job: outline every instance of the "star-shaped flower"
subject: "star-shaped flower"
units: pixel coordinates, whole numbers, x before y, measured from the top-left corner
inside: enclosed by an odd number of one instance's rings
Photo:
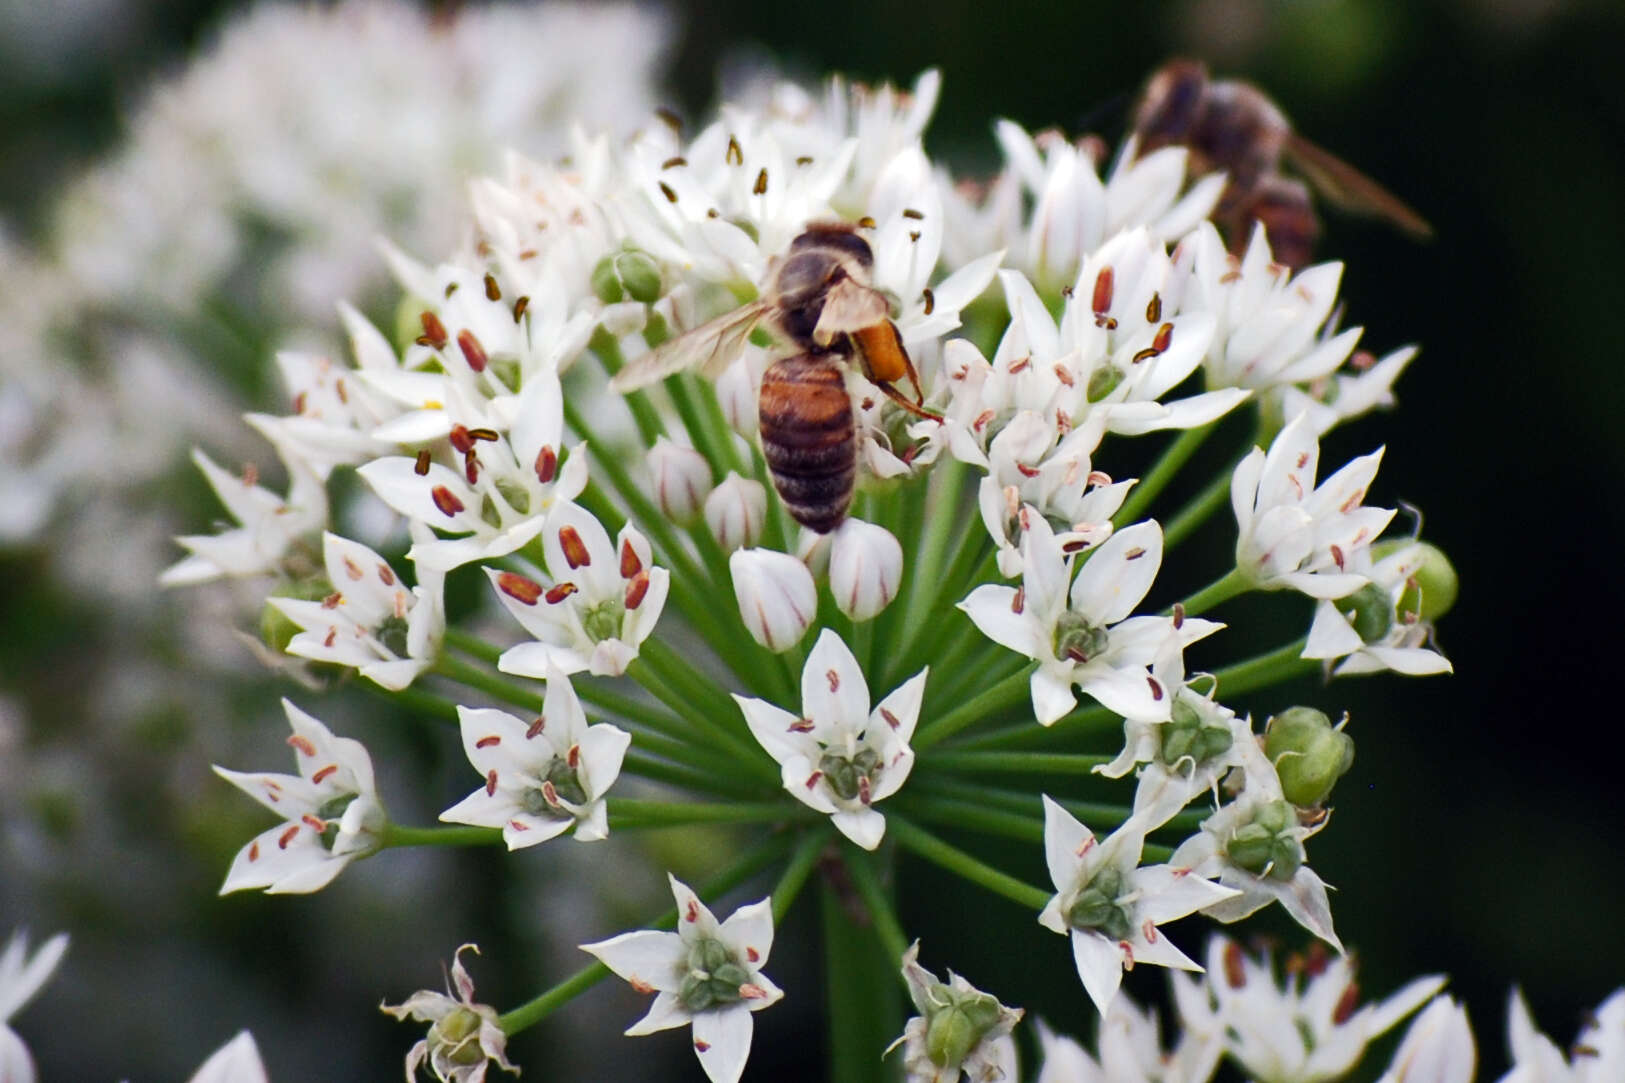
[[[376,851],[387,819],[375,787],[371,760],[360,741],[335,737],[323,724],[285,699],[283,705],[293,732],[287,742],[294,750],[299,774],[242,773],[215,766],[216,773],[283,818],[283,823],[258,835],[236,855],[220,894],[263,887],[268,893],[305,893],[317,891],[333,880],[351,861]]]
[[[32,1058],[22,1040],[7,1024],[37,993],[49,979],[59,964],[68,947],[68,934],[56,934],[29,956],[25,932],[19,931],[13,934],[0,954],[0,1079],[17,1083],[34,1083],[36,1076]]]
[[[963,1074],[973,1083],[1015,1079],[1015,1052],[1010,1033],[1023,1016],[1023,1009],[1011,1009],[951,971],[946,984],[917,963],[919,944],[916,940],[902,956],[902,971],[911,1000],[919,1014],[906,1021],[904,1033],[886,1052],[902,1044],[908,1083],[959,1083]]]
[[[1118,991],[1123,971],[1141,962],[1199,972],[1201,968],[1164,937],[1157,926],[1239,894],[1177,864],[1138,867],[1147,825],[1132,817],[1103,841],[1062,807],[1045,795],[1045,851],[1049,872],[1057,893],[1039,914],[1039,922],[1056,933],[1070,935],[1079,976],[1098,1010],[1105,1012]]]
[[[473,1001],[474,983],[460,959],[463,950],[479,951],[472,943],[457,948],[450,976],[456,997],[426,990],[416,992],[400,1005],[380,1004],[380,1010],[401,1020],[410,1019],[432,1022],[428,1034],[413,1045],[405,1060],[406,1079],[415,1080],[417,1069],[427,1060],[436,1078],[444,1083],[484,1083],[491,1062],[516,1075],[521,1071],[506,1058],[506,1035],[499,1024],[497,1012],[490,1006]]]
[[[1404,603],[1425,556],[1423,545],[1412,543],[1374,562],[1369,551],[1363,551],[1354,566],[1370,581],[1359,590],[1335,600],[1319,601],[1302,657],[1338,662],[1332,671],[1336,676],[1388,671],[1411,675],[1429,675],[1454,671],[1448,659],[1430,645],[1434,625]]]
[[[658,993],[648,1013],[625,1032],[635,1037],[692,1023],[694,1049],[709,1079],[716,1083],[737,1083],[749,1055],[753,1029],[752,1014],[778,1001],[784,993],[759,971],[770,953],[774,932],[770,898],[745,906],[720,923],[687,885],[669,876],[678,912],[677,933],[639,930],[582,947],[641,992]]]
[[[617,778],[631,738],[629,733],[605,722],[590,726],[568,677],[554,666],[548,669],[543,714],[529,723],[498,709],[458,708],[465,753],[486,783],[439,817],[444,821],[500,828],[510,851],[552,839],[572,827],[578,841],[597,841],[608,836],[608,823],[604,795]]]
[[[1129,617],[1150,588],[1162,561],[1162,530],[1153,520],[1118,531],[1100,547],[1067,588],[1072,563],[1043,517],[1033,512],[1026,517],[1023,541],[1023,584],[1019,589],[993,584],[977,587],[959,606],[988,638],[1040,662],[1031,679],[1034,712],[1040,724],[1051,725],[1076,705],[1073,684],[1122,717],[1158,721],[1169,719],[1173,697],[1148,670],[1158,650],[1173,636],[1183,647],[1224,627],[1211,621],[1153,616]]]
[[[272,596],[268,601],[302,629],[287,645],[288,653],[318,661],[356,667],[360,674],[392,692],[406,688],[435,660],[444,631],[443,572],[422,568],[418,585],[408,590],[388,563],[368,547],[331,533],[323,534],[325,567],[332,592],[320,601]],[[413,523],[415,536],[431,537],[426,527]]]
[[[501,671],[543,679],[552,665],[567,674],[587,670],[596,675],[622,675],[659,619],[669,591],[669,571],[653,566],[649,542],[632,524],[624,525],[614,545],[597,518],[573,503],[559,504],[548,517],[542,539],[547,568],[553,582],[547,586],[520,574],[487,568],[502,604],[537,641],[512,647],[498,660]]]
[[[734,695],[756,740],[780,763],[785,790],[809,807],[830,815],[835,826],[857,845],[872,851],[884,837],[885,819],[872,805],[897,792],[910,773],[915,756],[908,745],[918,721],[928,669],[919,671],[870,710],[870,690],[855,658],[836,632],[826,628],[809,654],[802,675],[803,712],[800,717],[762,700]]]

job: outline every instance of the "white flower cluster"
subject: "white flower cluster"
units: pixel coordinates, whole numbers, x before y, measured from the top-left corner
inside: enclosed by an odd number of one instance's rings
[[[559,165],[510,155],[502,176],[475,182],[470,240],[433,266],[388,247],[410,325],[399,343],[346,306],[352,364],[310,352],[281,355],[293,412],[250,418],[288,464],[286,498],[197,458],[238,527],[194,538],[167,581],[276,575],[275,607],[300,630],[278,646],[400,691],[425,678],[454,681],[535,712],[535,695],[502,676],[546,680],[535,720],[457,702],[464,750],[482,785],[440,817],[526,847],[564,833],[602,841],[616,806],[644,816],[683,816],[607,795],[622,771],[735,799],[722,815],[794,825],[803,844],[774,897],[787,906],[832,824],[859,869],[889,833],[901,844],[1038,908],[1044,896],[916,827],[943,806],[903,789],[981,794],[974,741],[932,766],[936,743],[1003,710],[1025,741],[1044,741],[1089,716],[1123,722],[1122,753],[1093,761],[1112,778],[1140,767],[1134,799],[1101,839],[1049,794],[1015,795],[1024,836],[1040,829],[1054,890],[1037,919],[1070,939],[1082,985],[1101,1012],[1112,1011],[1123,971],[1138,962],[1201,971],[1158,927],[1194,911],[1234,922],[1273,901],[1338,951],[1324,882],[1308,867],[1302,843],[1327,823],[1326,796],[1353,756],[1344,729],[1306,707],[1280,712],[1262,734],[1220,701],[1220,677],[1187,673],[1185,651],[1226,627],[1196,614],[1240,590],[1297,590],[1323,607],[1283,662],[1324,661],[1346,671],[1442,672],[1449,664],[1428,646],[1439,599],[1420,599],[1427,547],[1376,548],[1394,512],[1363,506],[1380,456],[1366,456],[1316,484],[1319,433],[1378,401],[1401,366],[1351,362],[1358,333],[1335,328],[1336,264],[1291,273],[1273,263],[1261,232],[1240,260],[1226,255],[1206,217],[1219,190],[1210,179],[1187,186],[1177,147],[1138,158],[1131,143],[1102,180],[1087,149],[999,126],[1009,165],[980,203],[966,200],[920,144],[939,84],[929,72],[908,93],[834,85],[823,99],[783,87],[758,111],[730,105],[691,137],[659,119],[625,143],[578,127]],[[635,932],[587,947],[656,1003],[631,1034],[691,1023],[700,1064],[717,1083],[739,1079],[755,1012],[782,995],[759,971],[772,939],[767,899],[721,923],[674,877],[678,933]],[[289,706],[301,776],[224,774],[285,819],[240,853],[225,889],[315,890],[355,858],[415,837],[385,819],[365,753]],[[960,981],[938,982],[907,958],[915,1005],[952,1019],[904,1035],[912,1076],[994,1078],[1004,1060],[976,1043],[1006,1036],[1015,1017]],[[1181,460],[1231,412],[1253,402],[1271,443],[1222,471],[1216,499],[1166,526],[1140,514]],[[1229,491],[1239,528],[1234,571],[1184,604],[1146,611],[1169,549]],[[434,1001],[432,1036],[412,1056],[447,1079],[506,1056],[470,989]],[[326,481],[351,470],[410,533],[411,588],[373,548],[335,534]],[[475,566],[525,638],[502,650],[446,626],[445,582]],[[1106,442],[1174,429],[1169,462],[1138,483],[1102,472]],[[978,300],[997,276],[1009,319],[1001,326]],[[985,690],[978,674],[1014,662],[1021,666]],[[620,678],[639,684],[653,705],[607,686]],[[478,1044],[451,1048],[454,1015]],[[1176,849],[1149,838],[1183,831]]]

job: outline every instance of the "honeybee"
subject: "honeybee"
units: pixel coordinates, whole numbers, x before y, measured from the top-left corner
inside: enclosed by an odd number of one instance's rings
[[[778,493],[795,520],[817,533],[828,533],[844,520],[855,489],[858,442],[853,408],[841,364],[855,362],[866,377],[899,406],[918,416],[942,420],[924,408],[918,377],[892,316],[886,295],[871,286],[873,251],[853,224],[815,222],[792,242],[786,255],[770,264],[767,282],[759,299],[680,335],[627,364],[610,382],[611,389],[625,393],[692,367],[713,380],[741,353],[753,329],[765,323],[779,332],[797,351],[774,362],[763,375],[758,402],[759,424],[764,455]],[[911,402],[893,386],[906,375],[914,385],[916,400]]]
[[[1187,147],[1190,173],[1197,175],[1224,169],[1229,178],[1213,216],[1236,252],[1245,248],[1254,222],[1263,222],[1276,260],[1297,270],[1309,262],[1320,228],[1306,184],[1279,171],[1284,160],[1330,202],[1346,211],[1384,219],[1413,237],[1424,240],[1432,234],[1429,223],[1387,189],[1332,154],[1296,134],[1280,109],[1260,89],[1239,80],[1211,80],[1203,63],[1183,58],[1170,61],[1153,74],[1135,111],[1133,125],[1142,154],[1176,143]]]

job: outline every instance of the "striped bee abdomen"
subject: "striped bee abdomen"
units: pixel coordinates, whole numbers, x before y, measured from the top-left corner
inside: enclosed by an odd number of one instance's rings
[[[845,517],[853,495],[856,473],[857,445],[852,407],[839,361],[828,355],[803,354],[776,362],[764,373],[759,398],[759,419],[763,450],[776,488],[794,519],[816,532],[825,533],[835,528]]]

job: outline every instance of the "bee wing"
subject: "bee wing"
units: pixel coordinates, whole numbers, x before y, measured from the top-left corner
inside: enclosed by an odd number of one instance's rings
[[[1293,133],[1288,136],[1284,148],[1284,155],[1329,201],[1347,211],[1385,219],[1414,237],[1424,239],[1432,237],[1432,226],[1409,206],[1377,182],[1326,150]]]
[[[741,353],[748,337],[771,305],[759,300],[738,308],[668,340],[649,352],[631,361],[612,378],[609,385],[612,390],[624,393],[652,384],[670,375],[696,367],[708,378],[714,378]]]
[[[890,306],[885,295],[850,278],[844,278],[827,291],[819,319],[813,331],[813,340],[821,346],[828,346],[839,334],[856,332],[890,319]]]

